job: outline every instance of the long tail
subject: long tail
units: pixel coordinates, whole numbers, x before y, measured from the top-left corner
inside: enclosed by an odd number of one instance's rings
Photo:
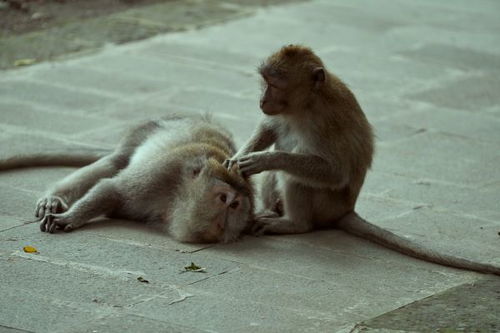
[[[441,254],[403,238],[393,233],[375,225],[363,219],[357,214],[353,212],[347,215],[338,222],[338,228],[354,235],[373,242],[406,255],[419,259],[451,267],[492,274],[500,275],[500,267],[488,264],[478,263],[465,259],[445,254]]]
[[[106,155],[111,151],[97,149],[88,151],[77,148],[77,151],[73,152],[53,152],[31,153],[9,157],[4,159],[0,158],[0,171],[10,170],[14,169],[32,167],[60,166],[77,167],[85,166],[94,162]]]

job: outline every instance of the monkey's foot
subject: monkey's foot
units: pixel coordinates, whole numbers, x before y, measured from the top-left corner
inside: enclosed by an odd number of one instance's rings
[[[277,214],[270,211],[267,211],[268,214],[264,214],[257,216],[251,230],[251,234],[252,234],[256,236],[261,236],[265,234],[269,234],[272,233],[272,227],[274,218],[278,217],[278,215]]]
[[[46,214],[43,219],[41,227],[42,231],[46,231],[52,233],[57,229],[62,229],[66,232],[68,232],[78,228],[85,224],[85,220],[76,219],[66,212],[59,214]]]
[[[304,233],[312,230],[312,226],[308,224],[301,223],[295,222],[285,217],[263,217],[265,216],[257,218],[254,225],[252,229],[252,233],[257,236],[265,234],[295,234]]]
[[[271,219],[275,219],[280,217],[283,215],[279,213],[281,212],[274,211],[270,209],[264,209],[259,212],[256,215],[251,227],[250,233],[256,236],[259,236],[265,234],[266,229],[271,223],[272,225]]]
[[[65,201],[61,197],[49,195],[38,200],[36,205],[35,216],[41,222],[40,227],[42,232],[49,231],[47,224],[47,220],[49,220],[48,215],[54,214],[61,213],[65,212],[68,208],[68,206]]]
[[[271,218],[277,218],[281,216],[283,216],[282,215],[275,211],[268,209],[266,209],[261,211],[256,214],[255,219],[256,221],[260,219]]]

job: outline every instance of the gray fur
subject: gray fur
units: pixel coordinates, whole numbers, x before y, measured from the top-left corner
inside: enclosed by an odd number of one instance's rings
[[[131,130],[121,141],[115,150],[108,154],[91,152],[71,154],[45,154],[29,155],[4,161],[4,169],[43,165],[80,165],[94,161],[71,174],[56,184],[38,201],[35,215],[41,220],[40,230],[52,233],[59,228],[69,231],[80,227],[97,216],[117,217],[158,223],[178,240],[189,242],[220,241],[231,241],[236,239],[252,218],[253,204],[250,191],[243,193],[229,184],[217,179],[209,168],[209,160],[221,162],[236,152],[230,133],[208,116],[185,116],[175,115],[144,123]],[[223,228],[223,236],[220,229],[213,229],[215,222]],[[235,202],[226,202],[226,196]],[[223,203],[219,198],[225,194]],[[220,166],[222,172],[229,172]]]

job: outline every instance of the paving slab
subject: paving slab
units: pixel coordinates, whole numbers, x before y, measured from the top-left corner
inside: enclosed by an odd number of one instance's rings
[[[495,148],[497,144],[472,140],[464,137],[438,132],[423,132],[418,135],[391,142],[385,142],[378,145],[378,158],[374,163],[373,170],[378,171],[391,172],[410,176],[416,178],[422,178],[437,179],[456,184],[482,186],[496,181],[500,175],[500,169],[495,167],[500,161],[500,153]],[[399,160],[396,164],[393,159]]]
[[[87,129],[94,129],[104,125],[101,118],[92,118],[76,115],[69,113],[63,113],[37,109],[32,105],[13,102],[2,102],[0,106],[2,110],[2,122],[7,125],[32,129],[43,132],[56,132],[62,134],[70,134]],[[58,122],[53,121],[57,116]],[[64,126],[60,125],[64,122]]]
[[[28,222],[33,220],[34,209],[31,210],[24,208],[29,206],[33,207],[39,194],[36,192],[13,188],[2,186],[0,186],[0,190],[2,191],[2,205],[0,208],[0,214],[9,217],[18,221]]]
[[[500,312],[497,307],[500,300],[500,281],[496,278],[485,278],[474,283],[461,285],[405,306],[401,308],[357,325],[351,332],[395,332],[399,331],[426,332],[436,331],[441,332],[500,332]],[[484,313],[478,318],[477,313]]]
[[[207,332],[288,332],[292,330],[299,332],[316,332],[321,331],[325,332],[335,326],[335,321],[328,318],[323,318],[321,314],[316,312],[310,313],[303,310],[293,310],[282,305],[275,306],[246,299],[245,300],[223,297],[213,294],[201,295],[187,299],[188,301],[180,302],[171,307],[172,311],[166,311],[165,309],[171,300],[158,297],[151,301],[136,306],[134,310],[142,315],[156,319],[174,320],[180,322],[196,322],[197,326]]]
[[[94,54],[0,72],[0,159],[35,151],[111,148],[130,124],[174,112],[209,113],[231,129],[239,146],[246,140],[261,117],[258,105],[260,86],[256,68],[265,57],[284,44],[303,43],[312,46],[332,70],[343,78],[356,94],[378,136],[375,160],[356,208],[363,217],[402,236],[443,252],[500,266],[500,152],[500,101],[497,95],[500,46],[497,15],[500,5],[494,1],[368,1],[316,0],[263,8],[257,7],[229,22],[181,32],[163,34],[140,42],[108,46]],[[132,221],[100,219],[73,233],[44,234],[31,222],[35,201],[45,187],[69,172],[70,168],[41,168],[0,173],[0,309],[0,331],[65,332],[171,331],[176,332],[458,332],[498,330],[498,278],[422,262],[335,230],[288,236],[246,237],[233,244],[202,245],[177,243],[155,227]],[[183,268],[193,262],[206,268],[206,273],[183,273]],[[235,0],[225,7],[231,14],[249,6]],[[25,245],[36,246],[38,254],[23,253]]]
[[[64,332],[82,332],[93,333],[102,332],[111,333],[134,332],[161,332],[184,333],[199,333],[207,331],[195,328],[167,322],[163,320],[157,320],[133,314],[128,313],[126,314],[115,314],[107,316],[94,318],[90,321],[84,322],[62,330]]]
[[[74,89],[68,89],[62,81],[59,86],[43,83],[39,83],[34,81],[14,80],[2,81],[0,88],[0,94],[10,101],[26,100],[38,105],[44,105],[45,107],[69,113],[75,110],[82,110],[111,102],[113,98],[100,94],[79,91]]]

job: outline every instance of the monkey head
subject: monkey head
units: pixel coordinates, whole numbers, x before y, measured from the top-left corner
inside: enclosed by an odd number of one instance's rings
[[[260,107],[263,112],[268,115],[272,115],[292,113],[295,111],[303,112],[304,106],[308,104],[312,94],[317,91],[324,85],[327,78],[327,73],[320,58],[314,54],[310,48],[293,45],[288,45],[273,54],[260,66],[259,71],[262,77],[263,91],[260,101]]]
[[[209,158],[201,168],[195,168],[189,172],[192,178],[187,184],[184,190],[175,203],[169,228],[170,233],[177,239],[184,242],[201,243],[228,242],[237,240],[243,231],[253,219],[253,203],[251,183],[236,171],[236,165],[231,171],[223,167],[221,163],[213,158]]]

